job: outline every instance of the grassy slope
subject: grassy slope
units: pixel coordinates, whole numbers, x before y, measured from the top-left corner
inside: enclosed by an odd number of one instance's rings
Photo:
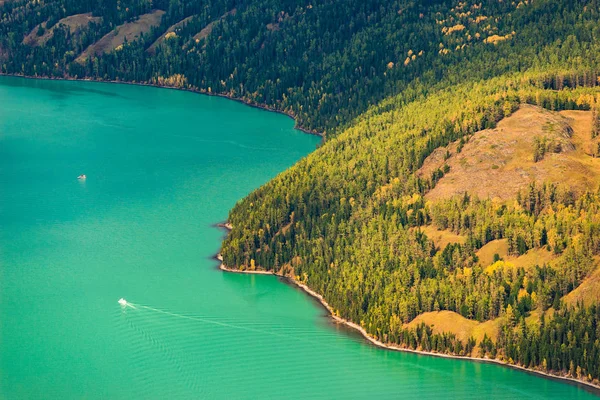
[[[485,334],[493,340],[497,339],[499,326],[502,322],[500,318],[492,321],[480,322],[468,319],[454,312],[448,311],[435,311],[421,314],[406,326],[410,328],[414,328],[420,324],[424,323],[432,327],[435,333],[440,333],[449,332],[453,333],[461,340],[465,342],[470,338],[475,338],[478,344],[483,338]]]
[[[167,35],[171,33],[176,33],[178,29],[182,28],[186,24],[196,17],[196,15],[191,16],[187,17],[180,21],[175,24],[171,25],[159,38],[155,40],[152,44],[146,51],[154,53],[157,47],[161,45],[164,41]]]
[[[193,40],[197,42],[208,37],[211,33],[216,23],[217,23],[225,18],[230,15],[235,15],[237,11],[236,9],[233,9],[224,14],[218,19],[209,23],[199,32],[193,36]]]
[[[39,24],[23,39],[23,43],[32,46],[41,46],[45,45],[47,41],[51,39],[54,34],[54,30],[60,25],[68,27],[70,32],[73,33],[79,28],[85,28],[91,22],[100,22],[101,18],[92,16],[92,13],[83,13],[69,16],[59,20],[55,25],[48,29],[46,29],[46,23]],[[40,26],[45,29],[44,34],[40,36],[36,35]]]
[[[432,202],[467,192],[482,197],[489,197],[509,201],[514,200],[517,192],[526,188],[531,181],[550,182],[566,185],[580,192],[596,189],[600,182],[600,160],[592,156],[589,150],[594,142],[590,139],[592,126],[591,111],[564,111],[557,113],[524,104],[517,112],[500,122],[497,128],[476,133],[460,153],[456,151],[457,143],[437,149],[427,159],[419,171],[420,176],[427,176],[445,164],[450,166],[452,172],[445,175],[436,186],[426,197]],[[496,339],[500,325],[498,320],[481,323],[468,319],[449,311],[422,313],[407,326],[414,327],[423,322],[433,327],[435,332],[452,332],[463,341],[473,336],[479,342],[485,334]],[[480,265],[490,273],[494,270],[493,258],[496,254],[509,265],[525,268],[552,263],[558,257],[544,248],[532,249],[520,256],[509,256],[507,239],[498,239],[488,243],[477,251]],[[600,268],[564,298],[565,303],[575,305],[578,301],[588,305],[600,302]],[[563,142],[566,151],[546,158],[540,163],[533,163],[533,139],[535,135],[548,137]],[[421,230],[442,249],[448,244],[464,242],[465,238],[447,230],[441,231],[431,225]],[[528,318],[528,323],[539,322],[540,314],[535,312]],[[573,129],[571,137],[565,138],[562,134],[566,125]],[[452,155],[447,158],[447,151]],[[495,165],[503,166],[496,169]]]
[[[448,244],[453,243],[458,243],[462,244],[466,242],[466,237],[462,235],[459,235],[448,230],[440,230],[431,225],[427,226],[418,228],[422,232],[430,239],[434,242],[436,248],[441,249],[445,248]]]
[[[497,128],[476,132],[461,152],[457,153],[457,142],[437,149],[426,160],[418,172],[419,176],[429,176],[436,169],[448,164],[452,171],[444,176],[426,197],[430,202],[459,195],[465,192],[483,197],[498,198],[505,201],[514,200],[517,192],[524,189],[533,180],[560,183],[580,191],[594,189],[600,181],[600,161],[589,154],[591,131],[591,112],[581,111],[564,111],[559,114],[528,105],[522,105],[519,110],[499,123]],[[422,313],[405,326],[415,329],[421,322],[431,326],[436,333],[451,332],[464,342],[473,336],[479,344],[485,334],[495,341],[501,326],[501,318],[484,322],[472,321],[452,311],[438,311]],[[490,242],[477,251],[480,265],[490,273],[497,267],[492,265],[495,253],[509,266],[526,268],[550,263],[558,257],[545,248],[533,249],[520,256],[508,255],[508,244],[506,239],[499,239]],[[569,305],[580,301],[588,305],[600,301],[600,268],[564,299]],[[532,162],[533,139],[536,135],[545,136],[562,142],[566,150],[563,154],[554,154],[539,163]],[[418,229],[433,241],[439,250],[451,243],[464,243],[467,238],[447,230],[439,230],[430,225]],[[539,323],[540,313],[532,313],[527,323]],[[573,127],[572,137],[565,138],[561,134],[567,126]],[[503,166],[495,169],[494,164]]]
[[[474,135],[459,154],[456,153],[456,143],[436,151],[425,161],[422,174],[426,175],[428,171],[440,167],[444,162],[450,166],[450,170],[426,196],[427,200],[438,200],[466,192],[483,198],[514,199],[518,191],[524,189],[531,181],[548,182],[567,185],[579,193],[597,187],[600,183],[600,159],[590,156],[588,151],[591,134],[591,112],[580,112],[565,115],[576,115],[581,123],[570,125],[571,118],[564,117],[560,114],[529,105],[523,105],[517,112],[500,122],[496,128],[479,132]],[[534,142],[536,138],[547,138],[550,142],[561,144],[561,151],[548,154],[540,162],[533,162]],[[439,154],[448,152],[452,154],[447,161],[440,160]],[[569,128],[573,129],[572,137],[566,136]]]
[[[566,296],[564,297],[564,301],[570,305],[574,305],[580,302],[588,306],[592,304],[600,304],[600,260],[596,259],[598,268],[574,290]]]
[[[126,39],[129,42],[133,41],[142,34],[149,32],[151,28],[159,25],[165,12],[161,10],[155,10],[150,13],[142,15],[135,21],[123,24],[117,27],[98,41],[90,46],[78,57],[76,61],[83,62],[92,55],[111,52],[123,44]]]

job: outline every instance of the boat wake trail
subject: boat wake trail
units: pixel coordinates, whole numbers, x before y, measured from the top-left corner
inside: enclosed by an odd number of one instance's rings
[[[231,385],[246,385],[248,377],[243,374],[231,374],[232,366],[248,372],[257,365],[269,365],[271,351],[275,346],[280,352],[292,351],[298,343],[304,343],[303,347],[328,347],[339,350],[335,343],[336,334],[323,334],[307,328],[293,327],[286,323],[261,321],[251,318],[225,318],[196,314],[185,314],[119,299],[119,310],[115,314],[122,344],[126,349],[128,369],[132,371],[131,388],[143,398],[213,398],[219,393],[207,393],[208,388],[218,388],[223,389],[219,380],[225,375]],[[162,393],[163,388],[169,388],[169,392]],[[328,335],[329,340],[321,340]],[[248,346],[249,340],[254,345]]]
[[[267,324],[255,323],[233,323],[221,321],[212,318],[208,318],[203,316],[187,315],[173,312],[145,305],[132,303],[120,298],[119,303],[125,312],[127,309],[140,310],[145,310],[165,316],[185,320],[231,329],[245,331],[267,336],[273,336],[287,340],[300,341],[311,344],[316,344],[316,342],[301,336],[301,330],[292,328],[290,329],[285,327]],[[252,326],[260,326],[267,329],[260,329]],[[321,341],[320,346],[324,345]],[[328,346],[334,348],[336,346]]]

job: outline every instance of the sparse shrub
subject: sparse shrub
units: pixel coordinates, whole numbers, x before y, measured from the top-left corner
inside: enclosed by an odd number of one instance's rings
[[[457,147],[457,153],[460,153],[462,150],[465,144],[465,142],[464,138],[461,138]]]
[[[533,158],[535,163],[541,161],[544,157],[548,149],[548,138],[546,137],[542,137],[536,136],[534,139],[534,153]]]

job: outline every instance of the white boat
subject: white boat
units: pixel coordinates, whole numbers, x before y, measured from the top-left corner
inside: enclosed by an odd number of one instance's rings
[[[86,175],[84,174],[80,175],[77,177],[79,180],[84,180],[86,179]]]

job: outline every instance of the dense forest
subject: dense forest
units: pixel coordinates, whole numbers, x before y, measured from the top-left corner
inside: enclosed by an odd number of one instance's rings
[[[223,244],[224,263],[231,268],[272,270],[306,284],[323,295],[339,316],[363,326],[370,335],[386,343],[420,350],[493,358],[531,368],[597,383],[600,378],[600,306],[593,302],[568,303],[563,299],[598,269],[600,252],[600,194],[598,186],[583,192],[551,182],[530,182],[513,200],[500,202],[463,193],[433,202],[425,197],[450,170],[447,165],[424,177],[418,170],[435,150],[453,143],[456,154],[481,130],[491,128],[527,103],[549,110],[586,110],[593,114],[592,140],[597,147],[600,58],[600,1],[535,0],[513,1],[430,0],[414,1],[351,0],[311,2],[307,0],[101,0],[5,0],[0,2],[0,67],[3,74],[124,81],[170,86],[224,95],[294,115],[300,127],[326,134],[326,140],[316,151],[238,203],[229,216],[233,229]],[[410,325],[421,314],[446,310],[473,321],[496,323],[495,335],[460,340],[453,332],[437,332],[425,323]],[[497,254],[490,265],[482,265],[477,254],[486,244],[506,239],[510,257],[543,250],[551,254],[554,262],[515,267]],[[426,226],[460,235],[465,241],[438,247],[425,232]],[[540,162],[548,152],[561,152],[539,138],[531,158]]]

